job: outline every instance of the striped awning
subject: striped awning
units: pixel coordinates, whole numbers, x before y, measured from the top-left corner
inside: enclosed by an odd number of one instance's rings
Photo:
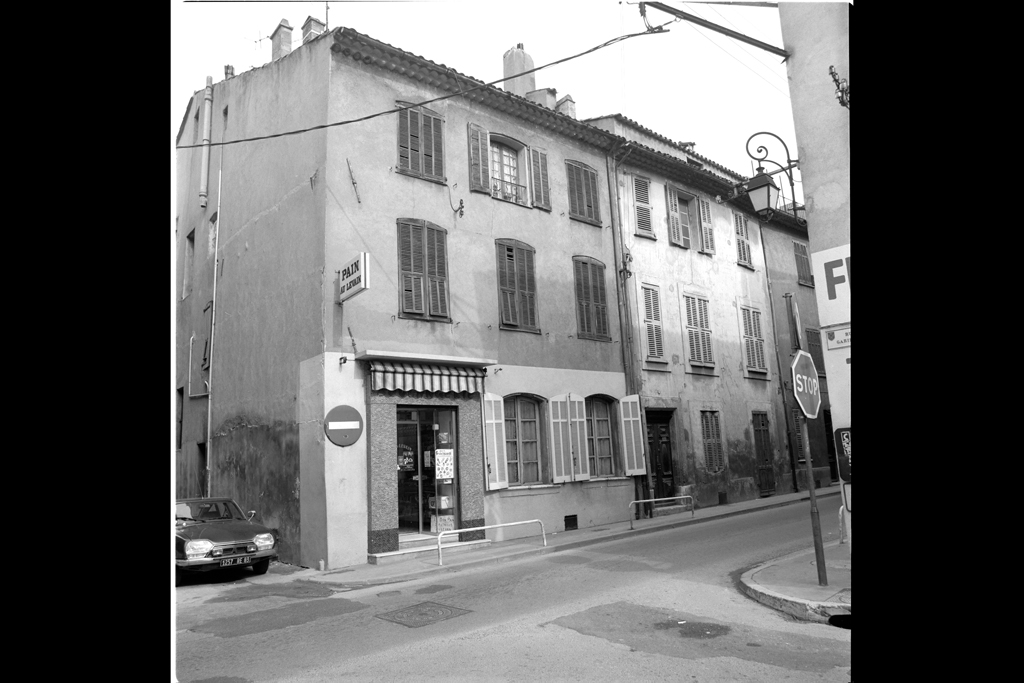
[[[486,375],[486,369],[480,368],[412,363],[403,363],[380,361],[370,361],[372,390],[435,392],[457,392],[478,393],[483,392],[483,379]]]

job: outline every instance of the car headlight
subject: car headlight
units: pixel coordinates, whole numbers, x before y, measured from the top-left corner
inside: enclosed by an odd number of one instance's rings
[[[207,554],[214,548],[214,544],[208,540],[203,539],[188,541],[185,545],[185,552],[188,559],[195,559],[200,558]]]
[[[274,543],[274,536],[270,533],[261,533],[263,534],[258,534],[254,537],[254,541],[259,550],[265,550],[273,547]]]

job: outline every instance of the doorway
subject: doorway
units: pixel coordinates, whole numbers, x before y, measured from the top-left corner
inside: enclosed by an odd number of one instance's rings
[[[654,482],[654,497],[660,499],[675,496],[674,474],[670,428],[671,412],[663,411],[648,411],[646,414],[648,447],[651,454]],[[656,506],[674,504],[674,501],[665,501],[660,503],[655,503]]]
[[[420,406],[397,406],[397,443],[398,525],[400,534],[433,534],[456,528],[457,497],[456,414],[455,409],[437,409]]]
[[[776,487],[770,440],[768,414],[762,411],[754,411],[752,415],[752,420],[759,489],[761,498],[775,494]]]

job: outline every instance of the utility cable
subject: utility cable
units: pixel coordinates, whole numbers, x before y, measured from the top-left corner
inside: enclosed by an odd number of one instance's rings
[[[307,128],[263,136],[218,142],[213,142],[189,145],[178,145],[175,149],[187,149],[200,148],[207,145],[211,147],[277,138],[304,133],[336,126],[341,126],[368,120],[381,116],[397,113],[454,97],[462,96],[475,90],[491,86],[587,55],[608,46],[638,36],[666,32],[664,26],[674,21],[670,21],[663,24],[641,32],[620,36],[572,56],[557,60],[544,65],[487,83],[481,83],[462,91],[458,76],[455,81],[460,84],[460,91],[407,106],[390,109],[358,118],[315,126]]]
[[[737,41],[737,46],[751,57],[770,70],[769,73],[785,82],[785,77],[780,75],[774,70],[775,66],[768,63],[759,58],[756,54],[751,52],[743,46],[743,44]],[[723,21],[731,26],[740,33],[744,33],[750,36],[750,31],[745,30],[735,24],[713,7],[709,7],[709,9],[720,17]],[[702,16],[691,6],[690,11],[700,18],[706,19]],[[694,3],[684,2],[687,5]],[[699,4],[706,4],[704,3],[696,3]]]

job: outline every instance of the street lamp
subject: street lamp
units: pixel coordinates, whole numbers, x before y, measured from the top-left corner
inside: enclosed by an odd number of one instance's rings
[[[778,202],[779,190],[769,175],[765,174],[764,168],[759,166],[756,174],[745,186],[755,212],[767,220],[771,219]]]
[[[795,197],[795,186],[791,169],[798,167],[799,160],[790,158],[788,148],[783,140],[773,133],[763,131],[754,134],[748,138],[746,148],[748,156],[758,162],[756,175],[750,180],[733,185],[731,196],[724,198],[720,196],[715,199],[719,203],[738,198],[742,194],[748,195],[755,211],[763,220],[771,220],[775,213],[780,193],[779,188],[770,177],[777,173],[785,173],[791,188],[793,218],[801,225],[806,225],[806,220],[798,216]],[[752,153],[750,146],[752,140],[759,135],[768,135],[779,141],[785,151],[786,166],[767,158],[768,152],[764,145],[759,145],[756,149],[756,153]],[[778,170],[766,173],[761,162],[765,162],[779,166]]]

